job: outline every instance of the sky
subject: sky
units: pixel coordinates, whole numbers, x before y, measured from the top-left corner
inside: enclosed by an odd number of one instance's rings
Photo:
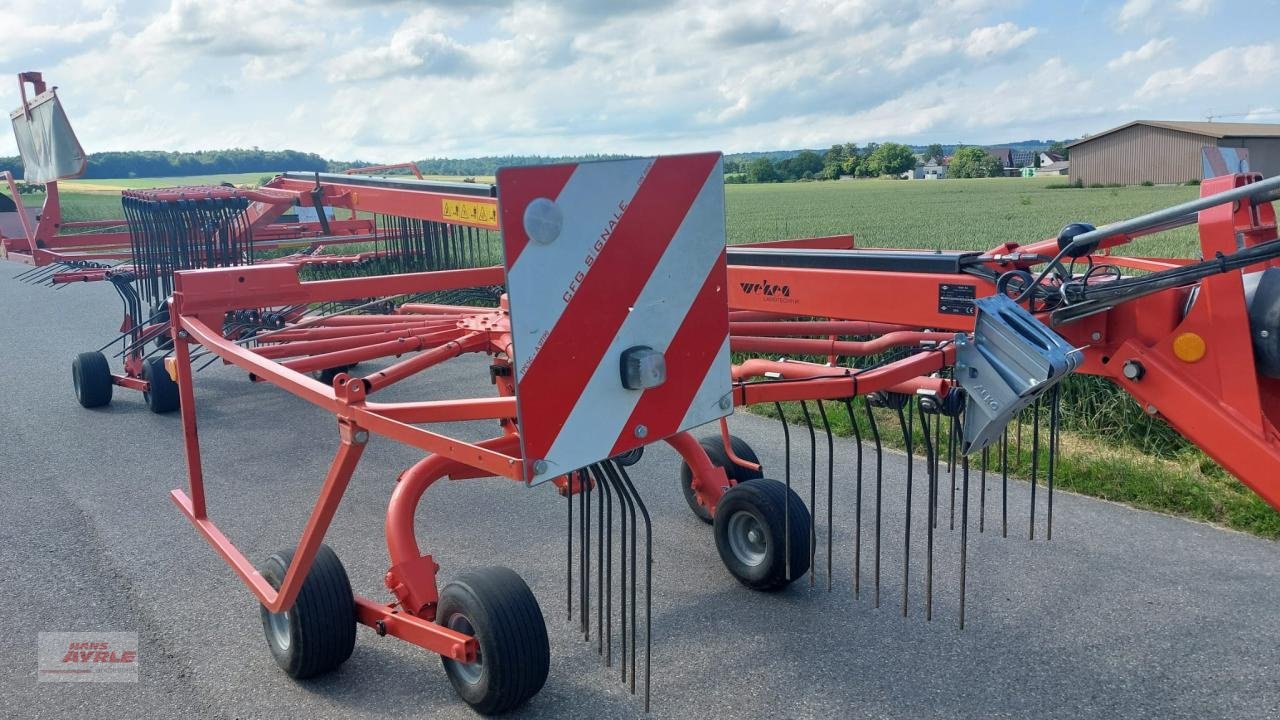
[[[989,144],[1027,139],[1074,138],[1138,119],[1280,122],[1280,0],[564,0],[558,3],[505,0],[0,0],[0,72],[39,70],[55,85],[86,151],[250,147],[311,151],[331,158],[382,162],[502,154],[666,153],[711,150],[738,152],[876,142]],[[17,154],[12,137],[0,132],[0,156]],[[15,86],[2,91],[18,106]]]

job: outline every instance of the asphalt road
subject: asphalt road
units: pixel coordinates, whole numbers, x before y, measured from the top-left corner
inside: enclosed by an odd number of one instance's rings
[[[817,587],[803,580],[778,595],[756,594],[738,585],[721,566],[708,528],[690,515],[675,485],[677,462],[668,449],[655,446],[632,472],[655,519],[653,717],[748,718],[1125,718],[1280,717],[1280,623],[1276,544],[1217,528],[1061,493],[1056,496],[1054,540],[1027,541],[1027,485],[1011,484],[1009,538],[999,537],[998,480],[988,484],[987,533],[977,533],[978,480],[972,486],[967,628],[958,629],[958,532],[938,531],[933,622],[923,619],[923,464],[917,464],[909,618],[900,616],[905,457],[886,453],[881,608],[873,606],[871,492],[865,493],[862,595],[853,597],[853,444],[838,440],[833,591],[826,591],[826,547],[819,547]],[[0,279],[0,366],[7,376],[0,417],[0,716],[38,718],[90,713],[97,717],[315,718],[472,717],[452,692],[437,659],[410,645],[360,629],[354,655],[336,674],[297,684],[277,670],[266,648],[252,597],[171,504],[166,492],[184,483],[178,418],[149,414],[138,395],[121,389],[108,409],[85,411],[73,400],[68,369],[73,353],[101,345],[119,321],[118,303],[110,287],[85,285],[56,291],[14,283],[7,263]],[[498,563],[520,571],[540,598],[552,642],[552,667],[545,689],[516,716],[590,718],[643,717],[643,707],[564,620],[564,504],[549,490],[487,479],[433,488],[417,518],[421,543],[442,565],[442,580],[467,567]],[[294,543],[336,444],[332,418],[274,388],[248,383],[241,373],[214,367],[198,377],[197,394],[212,515],[254,559]],[[382,599],[387,558],[381,529],[385,504],[396,475],[418,457],[405,447],[374,438],[328,536],[359,592]],[[58,630],[139,632],[141,680],[135,684],[45,684],[36,681],[36,632]],[[464,359],[396,392],[426,398],[488,391],[483,364]],[[781,433],[770,421],[743,415],[732,422],[772,470],[782,467]],[[459,427],[450,430],[477,440],[493,428]],[[807,466],[807,436],[800,438],[796,465]],[[818,533],[825,538],[826,503],[820,496]],[[807,495],[806,466],[796,481]]]

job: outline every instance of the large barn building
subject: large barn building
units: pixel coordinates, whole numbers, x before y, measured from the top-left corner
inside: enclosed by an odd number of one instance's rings
[[[1148,181],[1158,183],[1177,183],[1204,179],[1202,149],[1207,148],[1246,148],[1249,170],[1269,176],[1280,174],[1280,124],[1158,121],[1138,120],[1088,137],[1069,145],[1070,163],[1069,177],[1071,182],[1080,181],[1086,184],[1138,184]]]

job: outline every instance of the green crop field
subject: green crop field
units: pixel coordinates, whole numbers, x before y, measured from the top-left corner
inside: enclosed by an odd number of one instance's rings
[[[1198,187],[1172,186],[1105,188],[1049,188],[1050,183],[1065,183],[1065,178],[1003,178],[995,179],[925,181],[871,180],[726,186],[728,238],[731,243],[850,233],[855,235],[859,246],[872,247],[984,250],[1007,241],[1026,242],[1055,236],[1061,227],[1076,220],[1100,225],[1198,197]],[[1193,252],[1197,241],[1193,227],[1136,242],[1127,252],[1155,255],[1186,256]]]

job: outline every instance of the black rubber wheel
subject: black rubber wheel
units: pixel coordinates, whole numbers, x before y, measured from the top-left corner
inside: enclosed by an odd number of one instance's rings
[[[762,472],[737,465],[729,460],[724,450],[722,436],[718,434],[702,438],[699,442],[708,455],[713,465],[724,468],[729,479],[735,484],[763,477]],[[687,503],[693,513],[700,519],[708,524],[712,523],[711,513],[706,508],[699,504],[692,488],[693,473],[687,463],[682,462],[680,473],[681,488]],[[750,446],[740,438],[730,435],[730,441],[734,454],[739,458],[759,465],[758,458]]]
[[[322,543],[292,608],[280,613],[271,613],[264,607],[260,608],[263,627],[269,648],[277,664],[290,676],[296,679],[311,678],[334,670],[350,657],[354,647],[356,632],[356,612],[353,592],[345,569],[334,552]],[[275,588],[279,588],[294,554],[294,550],[285,550],[273,555],[258,567],[261,574]]]
[[[746,586],[759,591],[775,591],[783,588],[795,579],[803,576],[809,570],[810,514],[799,496],[779,481],[761,478],[749,480],[730,488],[717,506],[714,525],[716,543],[723,563],[733,576]],[[787,565],[787,542],[789,532],[790,574]]]
[[[166,326],[163,333],[155,337],[154,342],[157,349],[167,352],[173,348],[173,341],[171,333],[171,326]],[[154,310],[151,319],[151,325],[167,324],[170,319],[169,309],[167,303],[160,308]]]
[[[525,582],[512,570],[501,567],[488,567],[465,572],[441,591],[436,620],[441,624],[476,638],[479,645],[478,663],[464,664],[442,657],[446,673],[457,694],[478,713],[486,715],[503,713],[516,708],[537,694],[545,682],[549,671],[550,649],[543,616],[535,597]]]
[[[107,405],[112,398],[113,384],[109,363],[101,352],[85,352],[78,355],[72,363],[72,377],[75,394],[78,401],[84,408],[92,408]]]
[[[356,364],[351,364],[325,369],[320,371],[315,374],[315,378],[319,381],[327,385],[332,385],[334,379],[338,374],[347,373],[352,369],[356,367]]]
[[[179,408],[179,392],[177,383],[171,378],[164,364],[164,357],[154,357],[145,361],[143,367],[143,379],[147,381],[149,387],[143,394],[146,405],[154,413],[161,414],[171,412]]]

